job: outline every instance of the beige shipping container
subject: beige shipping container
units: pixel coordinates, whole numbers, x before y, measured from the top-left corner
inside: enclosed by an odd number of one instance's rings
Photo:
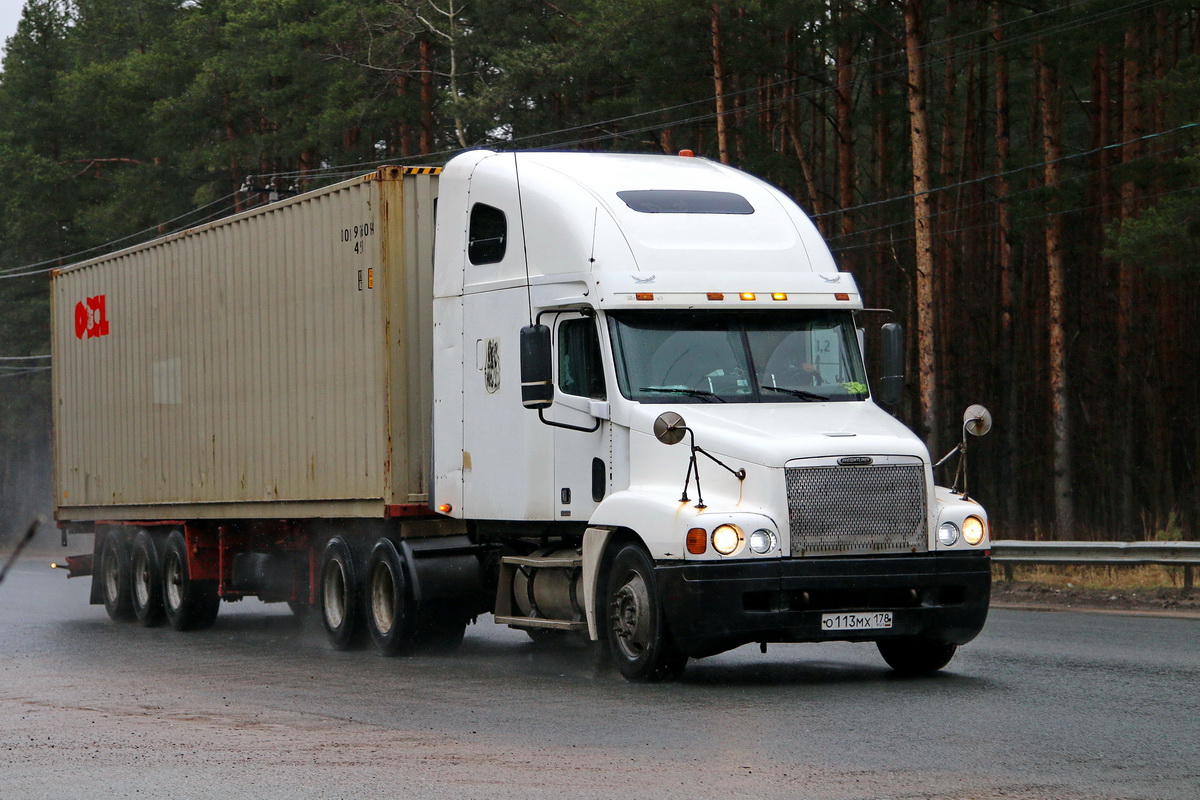
[[[437,169],[386,167],[374,173],[56,271],[51,280],[56,493],[60,521],[388,516],[427,502],[430,442],[432,346],[432,259]]]

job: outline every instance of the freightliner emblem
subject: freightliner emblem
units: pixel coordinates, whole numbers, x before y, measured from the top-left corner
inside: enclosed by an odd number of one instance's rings
[[[847,456],[839,459],[837,464],[844,466],[863,466],[873,464],[873,459],[868,456]]]

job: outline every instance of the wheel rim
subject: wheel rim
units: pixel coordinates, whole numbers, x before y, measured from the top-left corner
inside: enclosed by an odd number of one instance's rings
[[[133,585],[136,603],[139,608],[144,608],[149,605],[151,581],[149,562],[143,550],[137,549],[133,557]]]
[[[642,575],[632,571],[627,577],[625,582],[613,597],[610,610],[610,627],[615,636],[615,640],[623,655],[631,659],[638,659],[650,644],[650,598],[649,589]]]
[[[339,629],[346,618],[346,584],[343,564],[339,559],[335,559],[330,562],[325,571],[322,583],[323,589],[323,611],[326,622],[331,629]]]
[[[395,582],[391,571],[386,564],[381,563],[376,565],[371,578],[371,612],[376,630],[383,635],[389,634],[395,622]]]
[[[115,547],[110,545],[105,550],[103,572],[105,596],[111,602],[115,602],[119,596],[119,567],[118,569]]]
[[[183,573],[181,563],[177,555],[171,553],[168,557],[164,566],[164,581],[166,606],[173,611],[182,607],[183,601]]]

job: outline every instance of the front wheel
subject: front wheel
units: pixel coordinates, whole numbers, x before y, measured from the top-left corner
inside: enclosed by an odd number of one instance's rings
[[[659,602],[652,564],[648,554],[639,546],[630,544],[623,547],[614,558],[606,593],[609,642],[613,656],[622,675],[631,681],[649,681],[675,678],[682,674],[688,657],[680,652],[669,632]]]
[[[889,666],[901,675],[920,675],[934,672],[946,666],[954,656],[957,646],[953,644],[915,637],[909,637],[877,641],[877,646],[880,653]]]

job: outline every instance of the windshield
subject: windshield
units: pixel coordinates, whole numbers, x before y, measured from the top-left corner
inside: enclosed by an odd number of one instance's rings
[[[625,398],[648,403],[789,402],[863,401],[868,393],[856,332],[850,312],[788,310],[767,312],[687,311],[636,311],[614,312],[609,315],[619,388]]]

